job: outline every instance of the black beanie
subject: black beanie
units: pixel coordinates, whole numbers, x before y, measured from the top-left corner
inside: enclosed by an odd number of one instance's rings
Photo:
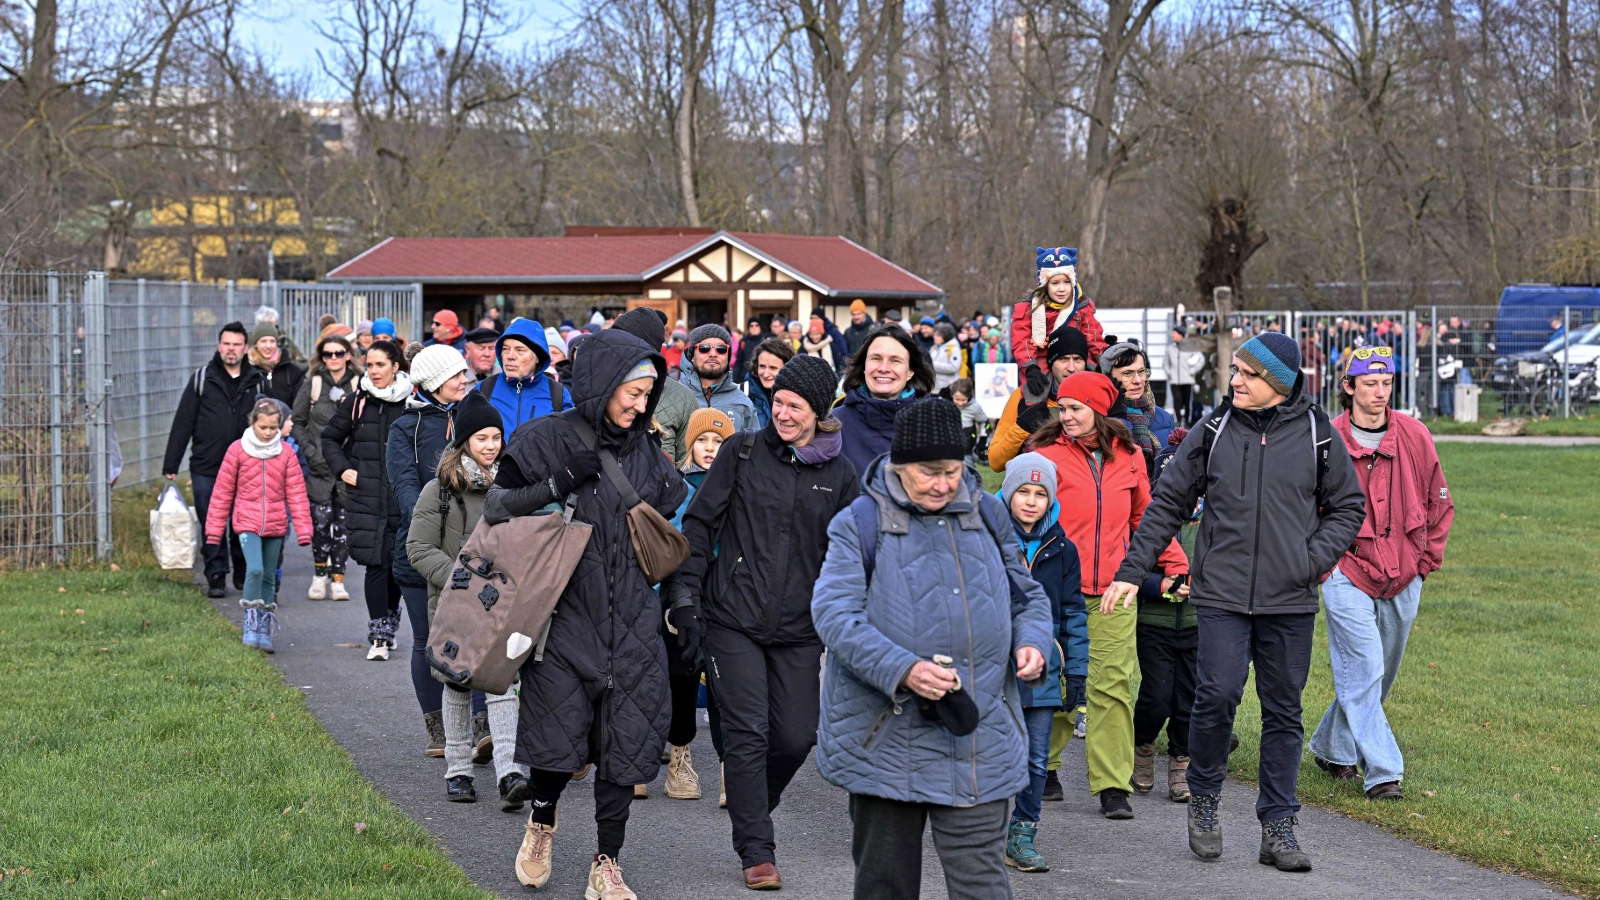
[[[648,307],[639,307],[622,314],[615,319],[612,326],[638,338],[655,351],[665,344],[665,318],[660,312]]]
[[[1086,338],[1080,330],[1070,325],[1064,323],[1049,334],[1046,350],[1046,361],[1048,365],[1060,358],[1071,355],[1077,355],[1087,363],[1089,358],[1088,343]]]
[[[820,421],[828,416],[835,396],[838,382],[833,366],[818,356],[802,355],[791,359],[783,365],[773,384],[773,395],[782,389],[796,393],[809,405]]]
[[[895,416],[894,431],[889,460],[894,464],[963,459],[966,453],[960,410],[950,401],[941,397],[933,396],[918,401],[900,410]]]
[[[504,430],[502,415],[479,390],[470,390],[467,395],[455,408],[454,415],[452,446],[458,448],[464,446],[470,437],[477,432],[486,428],[493,427]]]

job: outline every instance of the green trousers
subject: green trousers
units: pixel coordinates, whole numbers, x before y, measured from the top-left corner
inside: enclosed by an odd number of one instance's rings
[[[1131,681],[1137,665],[1136,642],[1137,606],[1119,607],[1107,615],[1100,612],[1100,598],[1085,596],[1088,613],[1089,661],[1086,683],[1088,728],[1085,746],[1090,792],[1095,795],[1108,788],[1130,790],[1133,762],[1133,695]]]

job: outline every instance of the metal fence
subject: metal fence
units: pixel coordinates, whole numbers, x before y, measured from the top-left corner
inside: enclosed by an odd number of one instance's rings
[[[1600,320],[1593,318],[1595,312],[1566,307],[1553,310],[1532,310],[1501,315],[1498,307],[1437,305],[1417,309],[1423,408],[1441,416],[1454,416],[1457,384],[1477,384],[1486,394],[1480,415],[1555,417],[1588,414],[1600,406],[1600,388],[1596,384],[1595,361],[1600,358]]]

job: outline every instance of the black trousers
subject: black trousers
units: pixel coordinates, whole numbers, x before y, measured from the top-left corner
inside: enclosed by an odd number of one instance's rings
[[[673,746],[687,746],[695,739],[698,729],[697,715],[701,670],[697,669],[692,672],[674,672],[669,675],[669,683],[671,691],[672,718],[667,742]],[[714,698],[708,689],[707,696],[707,709],[713,746],[720,761],[725,751],[720,728],[720,712]]]
[[[596,775],[594,787],[598,853],[617,860],[625,841],[626,827],[633,798],[633,787],[604,780]],[[562,792],[572,781],[572,773],[537,769],[531,769],[529,784],[532,797],[531,821],[546,825],[556,825],[556,807]]]
[[[1187,428],[1191,422],[1192,405],[1194,386],[1186,384],[1180,385],[1174,385],[1169,383],[1169,388],[1172,393],[1173,401],[1173,407],[1176,411],[1176,419],[1179,426]]]
[[[1301,698],[1310,667],[1315,614],[1249,615],[1200,606],[1198,613],[1197,688],[1191,720],[1189,786],[1194,794],[1219,794],[1225,774],[1234,717],[1253,663],[1263,731],[1260,744],[1258,818],[1263,823],[1296,814],[1300,807],[1295,795],[1304,741]]]
[[[238,536],[230,526],[226,530],[226,546],[205,544],[203,548],[204,574],[209,578],[215,575],[228,575],[231,558],[233,571],[241,576],[246,567],[243,551]],[[203,529],[206,520],[216,481],[215,476],[190,475],[196,515]]]
[[[1169,756],[1188,756],[1191,711],[1194,703],[1198,628],[1174,629],[1140,623],[1137,627],[1137,652],[1141,674],[1141,685],[1133,716],[1135,745],[1152,744],[1165,726],[1167,731]]]
[[[388,566],[366,566],[364,577],[364,597],[370,619],[384,618],[392,615],[399,610],[401,602],[401,590],[399,584],[393,578],[392,568]]]
[[[852,825],[852,856],[855,867],[853,900],[919,900],[924,831],[931,826],[934,846],[944,872],[949,900],[1009,900],[1013,897],[1004,860],[1008,800],[1004,799],[970,807],[957,807],[912,803],[852,793],[848,802]]]
[[[708,682],[719,709],[723,743],[724,778],[734,847],[746,869],[764,862],[776,862],[774,832],[771,817],[785,789],[816,743],[819,709],[821,643],[792,646],[761,646],[742,633],[707,624],[704,642]]]

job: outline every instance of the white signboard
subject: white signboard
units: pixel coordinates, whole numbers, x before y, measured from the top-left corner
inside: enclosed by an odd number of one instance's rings
[[[1018,371],[1015,363],[979,363],[974,366],[974,378],[977,400],[992,422],[998,420],[1012,392],[1016,390],[1018,383]]]

